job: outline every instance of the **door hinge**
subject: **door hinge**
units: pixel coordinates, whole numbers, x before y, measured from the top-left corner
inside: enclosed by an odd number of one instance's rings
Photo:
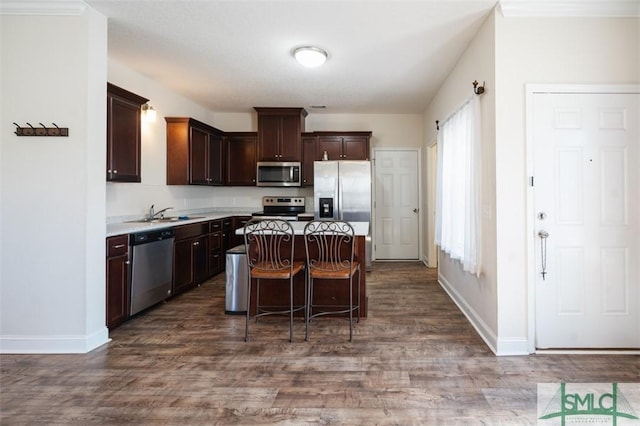
[[[530,176],[530,183],[529,183],[531,187],[534,187],[534,176]]]

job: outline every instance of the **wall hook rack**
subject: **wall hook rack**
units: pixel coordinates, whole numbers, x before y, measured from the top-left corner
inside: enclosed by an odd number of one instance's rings
[[[479,86],[479,84],[477,80],[474,80],[474,82],[472,82],[474,89],[474,93],[477,95],[483,94],[485,90],[485,82],[483,82],[482,86]]]
[[[67,137],[69,134],[69,129],[65,127],[61,128],[56,123],[52,123],[53,127],[47,127],[41,123],[37,123],[42,127],[35,127],[29,123],[26,123],[28,127],[22,127],[15,122],[13,123],[16,127],[15,134],[18,136],[62,136]]]

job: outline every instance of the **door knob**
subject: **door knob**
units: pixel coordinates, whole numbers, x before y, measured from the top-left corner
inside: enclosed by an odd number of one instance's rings
[[[413,211],[414,213],[418,213],[419,211],[419,209],[418,208],[414,208]]]

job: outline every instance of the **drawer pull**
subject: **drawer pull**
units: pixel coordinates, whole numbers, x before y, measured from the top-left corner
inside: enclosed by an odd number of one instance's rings
[[[119,249],[127,246],[125,245],[127,244],[118,244],[111,247],[114,249]]]

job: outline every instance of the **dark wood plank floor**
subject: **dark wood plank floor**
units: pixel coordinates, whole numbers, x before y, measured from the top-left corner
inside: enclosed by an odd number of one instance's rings
[[[251,328],[251,342],[243,342],[244,317],[224,315],[224,274],[198,288],[138,316],[111,333],[112,342],[86,355],[3,355],[0,359],[0,423],[4,425],[31,424],[150,424],[157,425],[312,424],[327,425],[360,424],[367,425],[536,424],[536,383],[541,382],[637,382],[640,375],[640,356],[539,355],[524,357],[495,357],[436,282],[436,274],[419,263],[375,263],[373,272],[368,273],[369,317],[356,325],[353,343],[348,342],[348,320],[324,318],[313,321],[310,342],[304,342],[303,321],[296,322],[296,342],[288,343],[288,322],[280,318],[265,318]]]

